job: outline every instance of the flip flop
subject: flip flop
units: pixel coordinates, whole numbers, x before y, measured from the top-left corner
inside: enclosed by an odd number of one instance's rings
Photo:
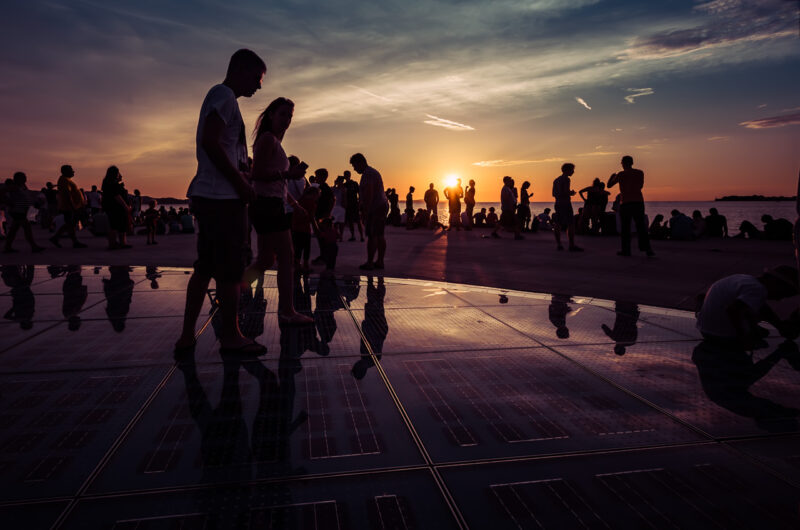
[[[254,341],[235,348],[226,348],[220,347],[220,354],[225,355],[256,356],[259,356],[267,353],[267,347]]]

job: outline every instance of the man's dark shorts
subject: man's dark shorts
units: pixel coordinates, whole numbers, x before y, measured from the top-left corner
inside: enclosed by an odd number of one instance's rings
[[[350,206],[348,205],[346,209],[345,218],[346,223],[358,223],[360,219],[360,215],[359,213],[358,206]]]
[[[555,211],[553,215],[552,220],[560,229],[565,230],[574,223],[574,212],[571,204],[560,205],[556,203],[555,207]]]
[[[258,234],[264,234],[284,231],[290,229],[290,222],[285,213],[283,199],[276,197],[270,197],[258,196],[256,202],[250,206],[250,218],[254,228]]]
[[[388,205],[384,205],[367,214],[364,227],[367,237],[384,237],[386,220],[388,213]]]
[[[211,199],[199,197],[192,197],[192,212],[196,218],[198,226],[197,248],[198,257],[194,264],[194,268],[197,273],[212,277],[218,282],[237,282],[241,280],[245,267],[246,243],[248,235],[247,208],[244,202],[238,199]]]

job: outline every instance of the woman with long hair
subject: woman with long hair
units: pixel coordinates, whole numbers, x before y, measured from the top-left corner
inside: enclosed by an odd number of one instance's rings
[[[126,239],[127,233],[132,226],[131,219],[131,209],[127,202],[127,193],[122,182],[122,176],[117,166],[109,166],[102,182],[102,207],[108,218],[109,225],[108,236],[109,250],[131,248]]]
[[[257,199],[250,207],[250,217],[257,234],[257,257],[244,273],[244,280],[249,285],[277,260],[278,268],[277,281],[279,294],[278,319],[281,324],[297,325],[314,323],[312,319],[295,311],[293,303],[293,252],[289,222],[284,210],[287,191],[287,179],[303,178],[305,171],[303,164],[291,167],[281,143],[292,119],[295,104],[287,98],[279,97],[271,102],[258,118],[254,134],[252,178]]]

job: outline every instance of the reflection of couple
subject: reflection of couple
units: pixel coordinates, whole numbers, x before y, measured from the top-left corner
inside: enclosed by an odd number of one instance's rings
[[[638,304],[621,301],[615,301],[615,308],[616,319],[612,328],[605,324],[601,324],[601,328],[606,335],[615,342],[614,351],[617,355],[624,355],[627,347],[634,345],[637,341],[639,312]],[[573,310],[569,304],[573,302],[569,295],[553,294],[548,310],[549,319],[556,329],[556,336],[561,339],[569,339],[569,330],[567,326],[567,315]]]

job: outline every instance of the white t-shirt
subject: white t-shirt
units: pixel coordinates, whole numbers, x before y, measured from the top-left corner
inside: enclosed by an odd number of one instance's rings
[[[99,191],[90,191],[85,193],[89,208],[101,208],[101,196]]]
[[[240,197],[224,174],[215,166],[202,146],[202,137],[206,120],[211,113],[215,111],[223,121],[225,126],[220,137],[220,143],[229,160],[234,167],[241,169],[247,162],[247,152],[246,137],[244,125],[235,94],[229,87],[219,84],[210,89],[202,105],[200,113],[196,136],[196,154],[198,163],[197,172],[191,183],[187,192],[187,197],[201,197],[215,199],[236,199]]]
[[[697,328],[704,334],[727,338],[735,338],[737,334],[735,328],[728,317],[727,310],[730,305],[738,300],[745,304],[756,313],[767,301],[767,288],[752,275],[738,274],[723,278],[714,283],[708,290],[702,307],[697,316]]]

